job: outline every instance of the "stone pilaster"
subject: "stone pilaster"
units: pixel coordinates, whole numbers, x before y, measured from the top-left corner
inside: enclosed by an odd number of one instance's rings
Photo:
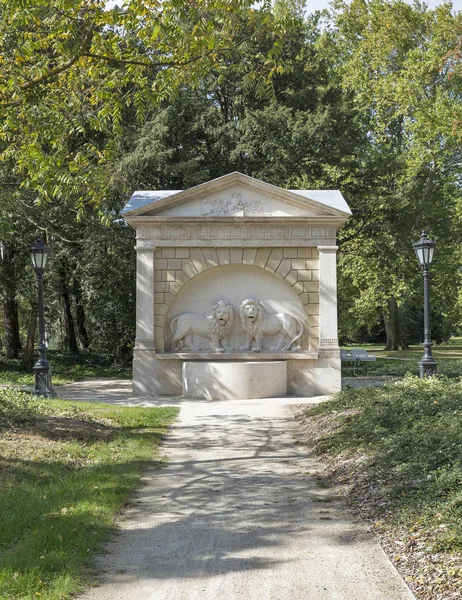
[[[137,271],[136,294],[136,339],[133,360],[133,393],[138,396],[147,396],[152,395],[155,388],[156,360],[156,351],[154,338],[154,248],[137,248]]]
[[[336,265],[336,258],[337,246],[318,246],[319,256],[319,264],[320,276],[319,290],[320,294],[319,299],[320,328],[319,337],[319,350],[338,350],[338,328],[337,305],[337,288]]]
[[[137,270],[136,293],[136,341],[135,348],[140,349],[155,349],[154,338],[154,253],[153,249],[143,249],[137,248]]]

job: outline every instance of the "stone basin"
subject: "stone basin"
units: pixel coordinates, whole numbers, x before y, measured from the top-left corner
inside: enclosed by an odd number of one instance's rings
[[[287,396],[287,361],[235,361],[229,362],[221,361],[217,362],[207,361],[188,361],[183,363],[182,373],[184,397],[206,400],[217,399],[252,399],[278,397]]]

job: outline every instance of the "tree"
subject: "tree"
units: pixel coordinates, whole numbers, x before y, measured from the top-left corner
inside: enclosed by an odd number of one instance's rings
[[[231,55],[239,52],[246,40],[236,40],[235,29],[243,21],[250,23],[272,16],[266,2],[256,11],[249,0],[183,0],[168,2],[161,0],[126,0],[122,6],[107,10],[105,0],[96,0],[90,3],[83,0],[36,0],[30,3],[19,0],[0,0],[0,115],[2,122],[0,133],[1,152],[0,160],[12,162],[14,173],[19,174],[21,185],[34,191],[38,202],[72,202],[80,217],[89,205],[100,207],[108,186],[108,162],[111,158],[127,112],[133,112],[141,121],[154,104],[168,99],[183,86],[196,84]],[[248,80],[263,89],[277,70],[285,24],[282,18],[277,22],[271,17],[277,38],[265,55],[260,55],[254,71],[248,74]]]
[[[377,307],[381,310],[387,330],[387,348],[392,349],[406,345],[400,332],[399,307],[411,298],[418,302],[419,274],[415,266],[411,243],[419,237],[422,228],[429,228],[432,236],[438,239],[439,251],[446,258],[436,262],[433,271],[440,312],[454,319],[457,294],[457,278],[455,267],[460,258],[460,197],[459,166],[461,156],[460,137],[454,126],[462,104],[462,79],[454,68],[454,57],[462,25],[462,13],[452,14],[450,4],[443,5],[431,12],[418,2],[411,6],[400,0],[353,0],[351,6],[337,2],[333,25],[327,37],[336,49],[344,86],[354,92],[354,102],[363,115],[369,138],[369,163],[375,171],[375,188],[369,198],[353,197],[353,212],[357,215],[345,228],[340,240],[342,247],[340,272],[357,291],[355,306],[350,308],[355,318],[361,315],[360,322],[372,324],[377,320]],[[367,219],[362,219],[365,211],[357,202],[366,203]],[[358,215],[364,222],[358,226]]]
[[[327,187],[345,182],[354,187],[359,181],[354,182],[360,166],[357,159],[358,149],[364,142],[365,136],[349,97],[351,93],[342,91],[331,61],[318,44],[320,33],[316,19],[306,22],[295,14],[286,33],[287,41],[280,58],[285,67],[273,80],[272,94],[262,96],[255,87],[246,85],[247,77],[255,71],[255,57],[264,55],[275,42],[273,29],[254,24],[256,30],[252,31],[246,22],[236,36],[249,40],[241,54],[230,58],[227,63],[212,71],[195,89],[184,87],[173,101],[165,102],[142,127],[128,127],[114,165],[113,194],[126,197],[136,189],[183,189],[234,170],[238,170],[281,186],[292,187],[300,186]]]

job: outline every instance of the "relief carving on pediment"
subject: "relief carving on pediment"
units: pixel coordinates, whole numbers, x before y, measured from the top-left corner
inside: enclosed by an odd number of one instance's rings
[[[204,198],[201,202],[201,214],[204,216],[271,216],[271,200],[262,198],[252,199],[244,198],[240,192],[234,192],[228,197],[224,197],[212,199]]]

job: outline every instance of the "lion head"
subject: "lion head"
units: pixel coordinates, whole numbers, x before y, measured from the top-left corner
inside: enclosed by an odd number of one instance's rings
[[[258,331],[261,327],[261,323],[264,313],[261,303],[258,301],[250,299],[245,299],[240,305],[239,310],[239,314],[241,326],[242,329],[245,333]]]
[[[215,303],[210,314],[207,317],[208,330],[214,333],[221,339],[228,334],[232,326],[234,318],[234,307],[227,301],[222,300]]]

